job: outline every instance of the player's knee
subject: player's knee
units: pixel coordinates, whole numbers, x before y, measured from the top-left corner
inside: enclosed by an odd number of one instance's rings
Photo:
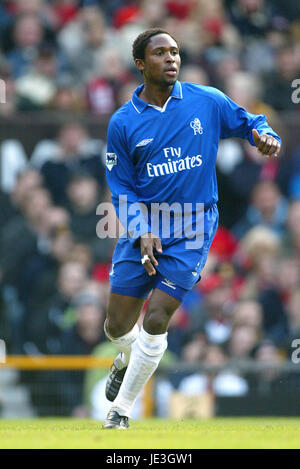
[[[124,325],[120,319],[116,317],[112,318],[108,316],[105,322],[105,331],[108,338],[113,338],[115,339],[120,337],[124,335],[128,332],[128,329],[126,324]]]
[[[167,312],[164,308],[156,308],[154,309],[150,309],[147,313],[144,320],[144,327],[147,332],[154,335],[157,334],[161,334],[165,332],[166,332],[170,318],[170,317]]]

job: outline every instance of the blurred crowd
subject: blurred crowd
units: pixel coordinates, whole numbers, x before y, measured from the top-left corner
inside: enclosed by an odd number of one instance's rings
[[[131,47],[133,39],[146,28],[157,26],[165,28],[179,40],[183,65],[179,79],[218,87],[250,112],[266,114],[269,122],[281,134],[281,112],[289,111],[296,116],[300,108],[291,98],[293,80],[300,78],[300,4],[292,0],[85,0],[9,0],[0,2],[0,78],[6,82],[6,103],[0,104],[0,119],[13,118],[21,112],[51,111],[72,116],[59,129],[56,138],[40,140],[30,155],[25,155],[21,140],[2,141],[0,163],[0,337],[6,338],[9,352],[21,354],[98,354],[105,356],[115,353],[105,341],[103,326],[109,283],[108,279],[114,240],[97,238],[96,228],[99,218],[95,210],[101,201],[109,201],[104,165],[105,141],[91,137],[89,129],[74,119],[77,114],[91,113],[108,119],[112,112],[129,99],[141,79],[132,62]],[[200,281],[173,317],[169,333],[168,361],[181,360],[222,367],[226,362],[252,359],[264,363],[279,363],[290,358],[292,341],[300,336],[300,147],[287,145],[283,129],[282,157],[277,160],[264,158],[246,142],[231,140],[221,142],[217,164],[221,222]],[[190,392],[211,388],[221,395],[244,395],[252,384],[239,374],[226,372],[217,374],[198,374],[187,376],[173,386]],[[69,411],[73,413],[82,400],[83,375],[69,375],[68,384],[79,385],[80,391],[67,393]],[[276,373],[266,373],[262,378],[276,387],[279,380]]]
[[[298,77],[300,65],[300,3],[290,0],[80,0],[0,0],[0,77],[7,85],[7,103],[0,108],[0,114],[10,116],[17,112],[49,109],[64,112],[80,112],[86,110],[98,115],[110,114],[130,97],[133,89],[140,83],[140,77],[132,61],[131,50],[133,39],[145,29],[158,25],[166,29],[177,38],[181,46],[182,64],[181,81],[193,81],[221,88],[242,104],[247,104],[250,111],[257,113],[266,111],[270,117],[277,111],[300,108],[291,99],[291,82]]]

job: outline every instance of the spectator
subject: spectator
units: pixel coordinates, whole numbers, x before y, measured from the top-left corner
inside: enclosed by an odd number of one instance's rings
[[[246,271],[248,286],[245,287],[245,297],[255,296],[257,293],[257,285],[259,282],[257,274],[262,266],[261,275],[262,273],[263,280],[270,272],[268,261],[271,263],[275,262],[279,254],[280,244],[280,238],[273,232],[270,229],[263,226],[256,226],[249,231],[240,242],[238,251],[236,255],[236,262]],[[274,270],[273,273],[272,280],[274,278],[275,272]]]
[[[263,315],[263,331],[266,337],[273,341],[278,345],[281,345],[287,330],[287,324],[285,311],[283,302],[281,298],[276,277],[276,263],[279,253],[280,242],[278,237],[269,230],[262,227],[256,227],[251,230],[242,241],[243,248],[248,257],[248,269],[251,265],[241,296],[244,298],[256,298],[262,307]]]
[[[206,336],[203,332],[197,332],[189,335],[186,345],[182,348],[182,359],[186,362],[193,363],[199,361],[199,362],[203,360],[205,356],[206,350],[208,344]]]
[[[286,228],[281,248],[283,254],[291,256],[295,256],[299,265],[300,261],[300,200],[296,200],[292,201],[289,207],[288,215],[286,224]]]
[[[74,298],[73,305],[75,309],[75,324],[69,329],[62,332],[60,353],[64,355],[92,355],[94,348],[104,341],[103,325],[105,316],[104,305],[100,302],[98,296],[88,295],[83,292]],[[58,378],[60,378],[64,384],[62,393],[60,386],[59,393],[67,414],[76,416],[80,412],[83,399],[83,390],[85,371],[65,371],[59,374]]]
[[[120,106],[131,100],[134,90],[138,87],[140,83],[138,81],[132,80],[120,86],[118,91],[117,94],[117,106]]]
[[[186,377],[180,382],[178,389],[182,392],[189,395],[199,395],[206,391],[212,390],[216,396],[238,396],[246,394],[248,390],[248,385],[245,379],[240,376],[236,373],[229,369],[219,370],[218,367],[223,367],[226,365],[228,357],[220,347],[215,345],[211,345],[207,347],[204,360],[204,364],[216,369],[208,371],[206,374],[195,373]]]
[[[11,16],[7,10],[6,6],[1,2],[0,7],[0,32],[1,32],[6,29],[7,25],[9,24],[11,20]]]
[[[5,85],[5,102],[1,101],[0,110],[0,116],[9,117],[15,114],[19,107],[19,102],[14,79],[11,75],[10,68],[6,62],[1,63],[1,54],[0,57],[0,78]]]
[[[51,49],[40,49],[31,69],[25,74],[16,80],[16,89],[20,100],[19,109],[24,110],[40,110],[48,107],[50,102],[53,98],[56,90],[56,83],[58,72],[58,68],[57,59],[54,53]]]
[[[101,9],[96,5],[91,5],[82,8],[79,14],[62,29],[58,36],[58,41],[61,48],[68,58],[76,77],[77,81],[83,84],[93,77],[98,71],[96,61],[108,45],[111,47],[118,44],[118,38],[116,33],[112,34],[112,32],[106,23]]]
[[[18,176],[11,194],[8,194],[0,189],[0,239],[2,239],[2,233],[4,229],[8,226],[11,220],[20,215],[24,202],[31,191],[37,188],[41,188],[42,180],[40,173],[36,172],[35,170],[28,169],[18,175]]]
[[[79,87],[74,85],[72,81],[66,75],[57,81],[56,87],[56,91],[51,101],[50,100],[49,108],[54,110],[60,113],[64,113],[69,116],[85,111],[87,106],[86,101],[83,90]]]
[[[13,205],[12,207],[11,201],[8,195],[1,190],[1,187],[0,189],[0,208],[1,206],[0,215],[0,240],[2,235],[2,231],[7,223],[9,223],[10,219],[15,215],[15,211]]]
[[[294,79],[298,78],[300,65],[298,62],[294,46],[287,46],[278,51],[277,58],[277,65],[276,70],[271,72],[263,77],[264,88],[263,97],[264,101],[278,111],[296,110],[297,106],[291,98],[291,84]]]
[[[57,29],[59,30],[63,28],[67,24],[71,21],[74,20],[79,11],[78,0],[66,0],[62,1],[58,0],[53,0],[53,10],[51,11],[51,15],[54,16],[54,21]]]
[[[20,141],[15,139],[7,139],[2,142],[0,149],[0,164],[1,168],[0,181],[0,187],[6,192],[10,193],[15,185],[17,178],[20,173],[25,171],[27,164],[27,160],[25,152],[23,147]]]
[[[245,326],[238,326],[233,329],[230,337],[228,346],[228,350],[230,357],[237,359],[250,359],[254,351],[255,347],[258,343],[260,338],[260,330],[253,327]]]
[[[210,82],[209,84],[209,78],[205,70],[199,66],[195,65],[186,65],[182,67],[181,72],[181,81],[186,82],[199,83],[197,84],[209,86]]]
[[[59,221],[58,217],[52,214],[59,211],[66,212],[61,209],[53,207],[48,210],[47,217],[50,235],[48,239],[49,245],[49,252],[47,252],[44,258],[44,262],[46,267],[38,272],[38,275],[31,279],[31,282],[28,286],[27,300],[25,306],[28,311],[35,308],[35,304],[42,304],[45,300],[47,298],[54,296],[57,290],[57,280],[61,266],[70,261],[78,262],[78,258],[75,257],[76,252],[75,245],[70,232],[69,227],[63,220]]]
[[[246,36],[263,36],[267,32],[270,27],[271,21],[271,8],[265,0],[234,0],[230,2],[229,11],[230,17],[233,25],[237,27],[240,34]]]
[[[201,331],[205,333],[210,343],[215,344],[222,344],[226,342],[230,336],[232,326],[230,318],[231,310],[231,286],[218,274],[212,274],[205,279],[199,287],[204,294],[203,302],[190,313],[190,323],[193,331]]]
[[[11,196],[11,202],[14,207],[16,212],[19,212],[22,208],[22,206],[27,197],[33,190],[42,188],[43,184],[43,180],[41,174],[33,168],[28,168],[24,171],[19,173],[12,191]]]
[[[288,322],[288,333],[286,339],[286,348],[288,352],[289,356],[290,356],[293,350],[292,343],[294,339],[299,339],[300,337],[300,295],[299,290],[294,290],[288,302],[287,308]]]
[[[100,140],[94,140],[90,138],[85,128],[80,123],[72,122],[61,127],[57,141],[49,147],[49,142],[40,143],[33,156],[33,162],[39,165],[39,161],[43,161],[41,169],[44,179],[46,187],[50,190],[55,203],[63,205],[67,203],[66,189],[69,179],[75,171],[81,170],[85,170],[95,178],[102,187],[104,187],[104,166],[102,160],[104,149],[104,143]],[[50,150],[52,145],[52,154]]]
[[[71,215],[71,228],[75,241],[82,242],[88,244],[91,248],[94,261],[99,262],[110,261],[113,247],[112,242],[108,238],[101,240],[97,237],[96,230],[96,226],[98,221],[98,217],[96,213],[96,209],[100,201],[100,195],[101,191],[98,182],[89,174],[79,173],[72,176],[67,187],[68,205],[69,211]]]
[[[4,281],[8,283],[13,284],[22,290],[21,285],[24,279],[23,275],[26,276],[24,263],[33,258],[35,253],[42,252],[48,252],[46,211],[51,206],[51,199],[49,193],[45,190],[41,188],[37,188],[28,193],[25,200],[23,200],[21,209],[24,216],[18,215],[11,219],[10,223],[3,229],[2,236],[0,261],[3,274]],[[26,289],[23,289],[23,293],[26,294]]]
[[[2,232],[2,238],[0,244],[0,278],[4,285],[5,291],[8,291],[10,300],[7,302],[8,314],[11,329],[14,336],[14,340],[13,349],[15,353],[22,353],[22,347],[24,331],[24,309],[36,276],[47,267],[46,259],[49,247],[47,235],[47,228],[46,211],[50,207],[51,201],[48,192],[41,188],[30,191],[22,205],[22,215],[17,215],[11,219]]]
[[[78,262],[84,266],[85,266],[88,271],[91,272],[94,266],[95,262],[90,246],[88,244],[80,243],[73,243],[72,250],[69,256],[69,260],[72,261]]]
[[[62,346],[61,339],[61,332],[63,328],[63,316],[74,299],[84,287],[88,279],[88,274],[85,268],[81,264],[73,262],[67,262],[60,267],[57,280],[57,290],[51,297],[42,298],[40,303],[35,302],[35,307],[27,311],[26,324],[26,342],[24,346],[25,353],[43,353],[56,354],[60,352]]]
[[[120,53],[116,48],[106,47],[104,51],[96,57],[96,68],[92,78],[87,83],[87,96],[89,109],[94,113],[100,115],[105,115],[110,114],[116,109],[116,97],[120,87],[121,86],[127,83],[132,79],[132,75],[125,68],[123,59]],[[107,63],[109,63],[110,67],[107,67]]]
[[[104,340],[103,327],[105,316],[104,304],[102,303],[100,298],[96,295],[88,294],[83,290],[74,300],[72,304],[74,309],[75,320],[72,327],[62,332],[63,338],[61,341],[62,346],[61,353],[66,354],[84,355],[91,354],[94,347]]]
[[[43,44],[43,26],[38,16],[31,13],[27,13],[17,18],[14,28],[14,36],[15,46],[12,51],[7,54],[7,59],[11,65],[13,77],[17,78],[27,73],[37,56],[39,47]]]
[[[300,278],[300,267],[295,257],[282,257],[278,262],[276,270],[277,274],[276,277],[281,299],[285,305],[289,300],[294,291],[295,291],[299,288]]]
[[[22,0],[14,0],[7,2],[7,9],[10,12],[9,21],[7,21],[6,26],[3,30],[2,38],[3,52],[8,53],[16,47],[16,42],[14,36],[14,30],[19,18],[23,16],[30,15],[37,17],[43,26],[43,41],[53,45],[55,42],[55,38],[53,28],[55,26],[53,23],[54,18],[51,9],[44,0],[28,0],[25,2]]]
[[[273,393],[277,391],[284,386],[281,386],[285,380],[275,367],[282,361],[279,349],[269,340],[263,340],[258,346],[255,353],[255,357],[258,364],[265,365],[262,371],[254,376],[254,379],[252,379],[251,388],[252,393],[256,392],[259,395],[265,395],[269,392]]]
[[[132,68],[132,42],[134,38],[138,36],[138,34],[147,29],[159,25],[164,27],[163,22],[166,16],[166,7],[165,2],[161,2],[160,0],[153,0],[150,2],[146,0],[141,0],[139,3],[139,8],[138,15],[134,15],[134,21],[124,22],[118,31],[118,38],[119,40],[118,49],[124,59],[127,68]]]
[[[252,191],[251,202],[247,210],[245,217],[233,227],[233,234],[239,239],[245,235],[251,228],[257,225],[263,225],[268,227],[278,234],[282,236],[285,220],[286,220],[288,207],[286,200],[282,197],[277,186],[273,181],[259,181],[254,187]]]
[[[241,301],[237,303],[233,313],[233,322],[234,326],[241,326],[252,327],[258,330],[260,330],[262,326],[262,309],[260,304],[256,301],[244,300],[246,301]]]
[[[29,14],[33,14],[37,15],[46,23],[51,23],[52,15],[51,10],[47,6],[47,2],[44,0],[28,0],[25,2],[22,0],[15,0],[15,15]]]
[[[214,77],[212,77],[214,86],[223,90],[225,90],[226,86],[231,76],[242,69],[242,65],[239,59],[238,54],[234,51],[230,51],[226,50],[228,51],[224,51],[217,61],[214,67]]]
[[[271,122],[275,119],[276,115],[275,111],[261,100],[261,84],[257,75],[253,73],[238,71],[231,74],[232,75],[226,79],[226,93],[231,99],[250,112],[254,114],[264,114],[268,116],[268,120]]]

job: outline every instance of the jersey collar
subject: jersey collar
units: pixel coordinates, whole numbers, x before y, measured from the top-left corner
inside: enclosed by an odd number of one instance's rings
[[[140,113],[150,105],[146,102],[140,99],[138,96],[142,90],[144,86],[144,84],[143,84],[138,87],[135,90],[132,97],[131,102],[135,110],[139,113]],[[174,85],[171,93],[169,99],[171,98],[182,99],[182,86],[180,82],[176,81]]]

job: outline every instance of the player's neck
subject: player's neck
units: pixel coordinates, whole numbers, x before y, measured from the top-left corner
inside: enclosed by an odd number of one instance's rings
[[[165,103],[169,97],[172,91],[174,85],[173,84],[162,88],[156,85],[150,85],[146,83],[145,84],[145,85],[139,96],[139,98],[150,104],[161,107],[163,107]]]

